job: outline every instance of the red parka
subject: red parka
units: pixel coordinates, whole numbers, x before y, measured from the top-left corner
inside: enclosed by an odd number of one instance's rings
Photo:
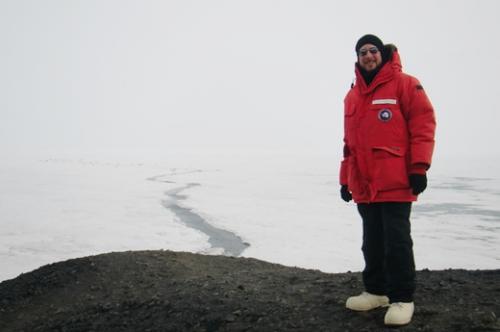
[[[394,50],[391,59],[384,64],[371,83],[367,86],[356,65],[356,83],[347,94],[344,101],[344,158],[341,163],[340,176],[340,185],[347,185],[356,203],[383,202],[408,202],[416,200],[416,196],[412,194],[408,178],[411,173],[424,174],[430,166],[434,147],[435,119],[433,108],[424,90],[417,79],[402,72],[401,64],[398,52]]]

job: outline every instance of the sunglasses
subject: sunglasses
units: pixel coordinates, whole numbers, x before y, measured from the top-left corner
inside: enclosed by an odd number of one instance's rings
[[[359,50],[359,56],[364,56],[368,54],[369,51],[371,54],[375,54],[379,52],[378,48],[374,46],[367,49],[363,49]]]

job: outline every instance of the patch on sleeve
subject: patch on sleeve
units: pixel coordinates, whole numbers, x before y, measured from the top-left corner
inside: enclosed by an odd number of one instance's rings
[[[416,84],[416,89],[419,90],[424,90],[423,86],[419,84],[417,86]]]

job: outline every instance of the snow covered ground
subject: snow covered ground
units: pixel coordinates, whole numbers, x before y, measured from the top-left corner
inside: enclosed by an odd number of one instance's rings
[[[341,202],[338,192],[338,160],[327,156],[283,155],[252,156],[237,154],[204,156],[171,156],[152,161],[140,158],[84,157],[67,157],[7,158],[0,166],[0,282],[54,261],[113,251],[159,249],[177,250],[213,254],[229,253],[224,248],[214,247],[215,237],[225,234],[247,246],[240,255],[278,263],[333,272],[362,269],[360,221],[354,204]],[[447,268],[488,269],[500,267],[500,179],[490,172],[455,168],[453,172],[448,164],[436,163],[429,175],[430,186],[413,209],[412,227],[417,268],[443,269]],[[198,219],[198,225],[188,223],[194,216]]]

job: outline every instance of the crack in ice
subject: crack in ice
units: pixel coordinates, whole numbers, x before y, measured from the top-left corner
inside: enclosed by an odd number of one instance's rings
[[[184,224],[189,227],[197,230],[207,235],[208,237],[208,241],[213,249],[217,249],[220,248],[225,256],[239,256],[250,245],[243,241],[239,236],[234,233],[214,226],[209,223],[197,213],[193,212],[191,208],[180,205],[179,201],[185,200],[188,196],[179,194],[184,190],[201,185],[197,183],[188,183],[186,185],[169,190],[165,193],[168,199],[162,201],[162,205],[174,213],[180,220]],[[175,182],[160,180],[161,176],[152,177],[147,179],[151,181],[174,183]]]

